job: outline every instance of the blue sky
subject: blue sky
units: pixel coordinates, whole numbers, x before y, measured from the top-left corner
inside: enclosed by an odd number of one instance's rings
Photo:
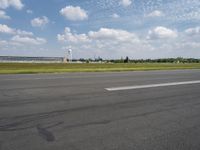
[[[189,57],[200,58],[200,0],[94,0],[31,0],[0,0],[0,55],[35,56],[63,56],[67,49],[70,48],[73,50],[73,56],[76,58],[93,58],[99,56],[105,58],[119,58],[127,56],[131,58],[155,58],[178,57]]]

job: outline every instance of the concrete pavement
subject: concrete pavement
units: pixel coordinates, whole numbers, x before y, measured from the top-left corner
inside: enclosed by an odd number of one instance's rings
[[[200,80],[200,70],[180,70],[176,71],[149,71],[109,73],[80,73],[58,74],[13,75],[0,75],[0,150],[61,150],[65,149],[70,150],[160,150],[193,150],[200,149],[200,89],[200,84],[185,84],[161,87],[157,87],[125,90],[121,91],[108,91],[104,88],[147,85],[167,83],[195,81]]]

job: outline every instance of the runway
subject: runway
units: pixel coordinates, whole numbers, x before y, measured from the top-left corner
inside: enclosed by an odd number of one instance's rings
[[[0,150],[84,150],[196,150],[200,149],[200,70],[178,70],[176,71],[152,71],[96,73],[88,73],[48,74],[0,75]]]

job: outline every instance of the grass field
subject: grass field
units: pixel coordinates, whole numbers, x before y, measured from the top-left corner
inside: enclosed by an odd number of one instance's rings
[[[41,63],[43,64],[37,63],[0,63],[0,74],[15,74],[44,73],[51,73],[72,72],[100,72],[121,71],[133,71],[146,70],[144,71],[153,70],[165,70],[186,69],[200,69],[200,63],[191,63],[185,64],[179,63],[181,64],[165,63],[140,63],[136,64],[132,63],[124,64],[94,64],[90,63],[86,64],[71,64],[51,63],[47,64]]]

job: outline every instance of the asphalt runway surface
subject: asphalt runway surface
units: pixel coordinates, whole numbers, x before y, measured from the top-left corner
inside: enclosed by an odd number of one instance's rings
[[[57,74],[14,75],[0,75],[0,150],[200,150],[200,70],[178,70],[176,71],[148,71],[109,73],[79,73]]]

